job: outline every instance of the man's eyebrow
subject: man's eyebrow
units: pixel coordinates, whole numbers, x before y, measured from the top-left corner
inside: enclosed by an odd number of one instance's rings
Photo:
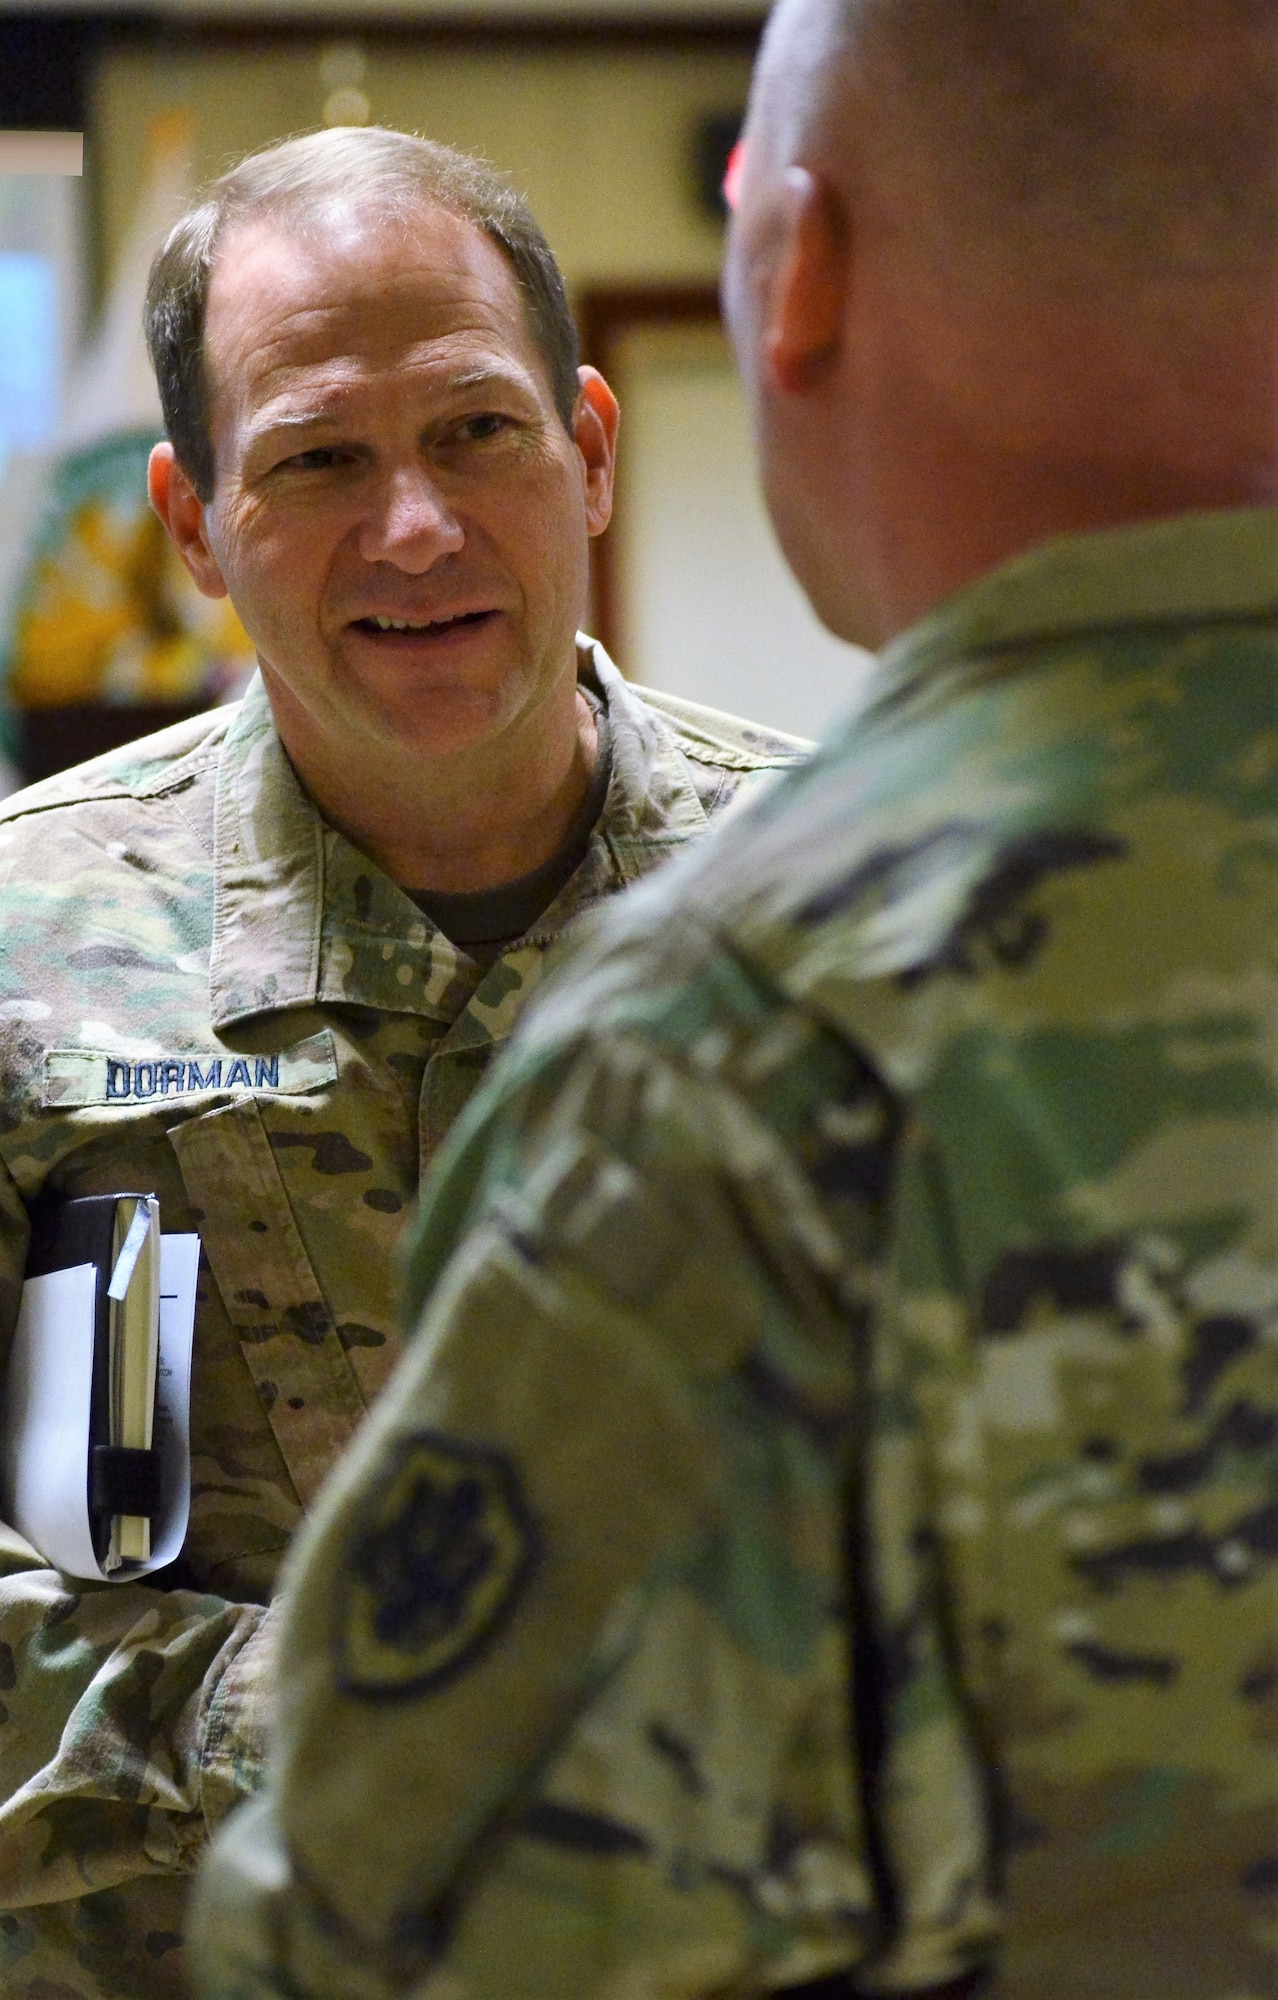
[[[522,364],[514,363],[479,364],[446,373],[444,385],[450,391],[466,392],[476,388],[511,386],[526,387],[534,381],[531,371]]]
[[[245,426],[245,448],[261,448],[278,439],[293,440],[311,431],[339,429],[359,419],[352,417],[347,397],[339,392],[331,402],[298,411],[268,411],[248,420]],[[452,370],[442,369],[439,390],[446,395],[467,395],[477,390],[508,388],[535,389],[535,377],[531,369],[518,361],[495,361]]]
[[[439,370],[439,388],[446,392],[462,392],[490,386],[531,386],[535,380],[533,371],[521,362],[477,363],[465,368]],[[329,402],[299,411],[284,410],[264,413],[248,425],[253,436],[262,436],[277,430],[293,431],[309,427],[349,421],[349,396],[339,393]]]
[[[250,419],[246,427],[247,445],[258,445],[276,436],[295,436],[301,432],[342,424],[345,413],[337,407],[297,412],[281,412],[267,415],[255,421]]]

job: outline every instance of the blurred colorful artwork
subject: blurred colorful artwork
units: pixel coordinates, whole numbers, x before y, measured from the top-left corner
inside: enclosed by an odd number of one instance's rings
[[[192,706],[215,703],[236,690],[254,664],[253,648],[228,601],[201,597],[146,499],[146,463],[157,433],[149,429],[110,436],[62,459],[54,472],[28,565],[14,598],[9,625],[8,659],[0,659],[0,670],[10,701],[24,709],[88,703],[129,706],[168,703]]]

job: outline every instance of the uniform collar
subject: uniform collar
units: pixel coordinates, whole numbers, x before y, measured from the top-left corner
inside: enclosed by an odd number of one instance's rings
[[[215,813],[215,919],[210,971],[210,1015],[218,1032],[259,1013],[324,1004],[352,1005],[452,1022],[476,990],[510,983],[502,959],[485,975],[437,929],[375,863],[324,821],[293,770],[277,733],[260,675],[252,682],[220,750]],[[669,725],[633,694],[603,649],[584,637],[579,644],[580,677],[606,704],[612,736],[612,775],[602,814],[582,863],[517,950],[544,949],[583,909],[645,873],[659,855],[707,828],[707,815]]]
[[[554,919],[561,926],[586,902],[595,900],[608,886],[591,867],[592,857],[627,885],[652,868],[654,849],[675,848],[708,829],[708,816],[669,723],[634,692],[601,645],[581,634],[578,640],[579,679],[605,703],[612,737],[612,774],[601,817],[585,861],[541,921]],[[561,907],[568,897],[570,910]]]
[[[1043,642],[1094,629],[1272,617],[1278,609],[1278,509],[1260,508],[1191,513],[1135,526],[1056,538],[1015,558],[944,601],[886,651],[880,664],[885,677],[909,680],[962,655]]]

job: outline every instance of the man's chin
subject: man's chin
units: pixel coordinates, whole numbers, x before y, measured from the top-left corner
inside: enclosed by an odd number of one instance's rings
[[[443,699],[383,708],[377,717],[376,732],[387,752],[398,758],[430,764],[479,752],[501,732],[502,715],[494,705],[460,699],[454,702]]]
[[[500,732],[511,704],[512,684],[522,677],[506,663],[467,661],[465,671],[442,671],[434,659],[421,660],[406,652],[398,658],[349,658],[344,662],[342,707],[393,753],[432,758],[465,752]]]
[[[806,536],[801,527],[773,512],[773,523],[785,560],[821,624],[836,638],[860,648],[876,651],[884,639],[882,624],[851,564],[839,562],[835,553],[814,536]]]
[[[880,622],[844,545],[831,495],[828,455],[811,451],[811,439],[804,436],[805,452],[787,450],[777,428],[764,421],[760,429],[760,469],[767,512],[783,557],[820,622],[840,641],[873,650],[883,642]]]
[[[811,586],[803,586],[819,622],[836,638],[848,644],[870,652],[879,651],[889,635],[884,631],[881,617],[856,590],[853,579],[844,576],[836,579],[815,578]]]

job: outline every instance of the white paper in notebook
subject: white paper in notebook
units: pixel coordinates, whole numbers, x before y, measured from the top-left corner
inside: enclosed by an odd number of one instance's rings
[[[91,1537],[87,1496],[87,1464],[97,1273],[91,1263],[28,1279],[23,1288],[21,1306],[7,1367],[3,1426],[0,1437],[6,1474],[6,1509],[11,1523],[52,1563],[73,1576],[91,1578],[101,1574]]]
[[[88,1455],[96,1286],[95,1266],[86,1264],[27,1279],[6,1373],[0,1424],[0,1462],[4,1467],[4,1505],[8,1521],[56,1567],[75,1577],[93,1580],[105,1577],[94,1552],[88,1505]],[[200,1245],[197,1234],[161,1237],[159,1347],[154,1442],[161,1455],[160,1506],[152,1527],[150,1560],[114,1571],[107,1581],[126,1581],[174,1560],[182,1547],[189,1515],[190,1483],[189,1413],[192,1346]]]

